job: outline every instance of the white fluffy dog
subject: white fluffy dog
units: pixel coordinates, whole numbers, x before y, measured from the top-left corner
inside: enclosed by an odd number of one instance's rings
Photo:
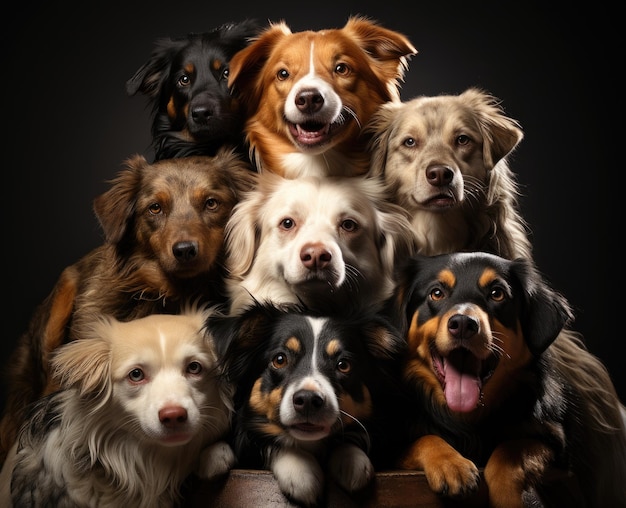
[[[414,251],[415,244],[407,212],[387,200],[386,191],[378,179],[359,177],[304,177],[289,179],[265,172],[256,188],[243,197],[234,209],[226,228],[227,267],[230,277],[227,283],[231,299],[231,312],[236,314],[249,307],[256,301],[281,306],[296,306],[314,311],[336,312],[375,307],[391,294],[394,285],[393,276],[395,262]]]
[[[179,501],[179,491],[185,479],[193,472],[206,479],[228,472],[236,460],[232,451],[222,438],[228,433],[232,411],[232,389],[221,380],[212,341],[204,333],[206,312],[189,309],[180,315],[153,315],[127,322],[105,319],[94,323],[89,335],[61,347],[52,360],[53,372],[63,389],[36,402],[24,427],[4,464],[0,478],[0,499],[11,500],[13,506],[97,507],[104,506],[131,506],[135,508],[169,508]]]

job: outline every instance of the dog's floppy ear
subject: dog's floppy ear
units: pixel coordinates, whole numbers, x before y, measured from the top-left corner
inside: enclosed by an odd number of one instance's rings
[[[460,98],[474,110],[477,116],[480,131],[483,138],[483,156],[486,167],[492,168],[501,160],[511,153],[514,149],[523,139],[523,133],[518,122],[505,115],[498,99],[491,95],[477,88],[470,88],[461,94]]]
[[[408,68],[408,58],[416,54],[417,50],[406,36],[398,32],[382,27],[376,22],[363,16],[351,16],[343,29],[365,52],[368,56],[376,61],[372,68],[387,85],[388,100],[400,101],[399,84],[403,79]]]
[[[111,346],[106,336],[106,329],[111,326],[108,321],[104,319],[94,324],[87,337],[72,341],[58,348],[54,353],[51,359],[51,367],[52,375],[62,388],[74,387],[78,389],[81,396],[85,396],[98,401],[98,404],[104,404],[110,396],[112,391],[111,376]]]
[[[142,174],[144,169],[150,165],[142,155],[134,155],[126,161],[126,169],[119,172],[116,178],[110,181],[112,187],[107,191],[96,198],[93,205],[94,211],[102,227],[107,241],[113,243],[119,243],[126,232],[129,219],[133,216],[136,204],[136,197],[142,181]]]
[[[292,33],[289,27],[284,21],[272,23],[256,37],[244,48],[235,54],[231,59],[229,65],[229,77],[228,84],[230,89],[238,95],[246,105],[249,111],[256,110],[258,106],[252,99],[262,96],[262,91],[257,89],[261,86],[257,81],[258,74],[262,69],[265,62],[269,57],[272,49],[281,38]]]
[[[392,273],[399,260],[402,260],[409,256],[413,255],[417,250],[417,241],[412,228],[408,212],[402,207],[380,197],[376,202],[376,214],[380,236],[378,243],[380,257],[386,273]]]
[[[271,306],[256,304],[240,315],[230,315],[215,313],[209,316],[206,322],[206,331],[212,338],[219,356],[224,366],[224,371],[229,382],[235,383],[243,377],[263,357],[262,353],[266,347],[272,325],[278,316],[280,310]]]
[[[132,96],[140,92],[156,102],[161,89],[169,74],[174,57],[188,42],[183,38],[160,38],[155,41],[153,50],[149,58],[134,74],[126,83],[126,90],[128,95]]]
[[[384,313],[389,316],[394,326],[398,329],[404,338],[408,332],[410,321],[414,312],[418,305],[416,301],[416,283],[420,269],[421,259],[428,259],[427,256],[420,254],[414,254],[413,256],[399,261],[396,267],[395,274],[396,285],[392,296],[385,303]]]
[[[551,288],[531,261],[524,258],[519,258],[511,262],[511,273],[516,277],[523,295],[520,322],[525,339],[530,350],[535,355],[540,355],[557,337],[563,328],[573,320],[573,314],[569,304],[565,297]]]
[[[381,315],[375,315],[371,321],[366,324],[365,331],[365,337],[367,348],[371,355],[380,360],[391,360],[398,357],[404,351],[406,346],[406,342],[397,329]]]
[[[225,228],[225,244],[228,257],[227,261],[229,273],[235,278],[242,278],[251,269],[262,232],[261,215],[269,196],[283,178],[271,173],[265,173],[258,181],[257,187],[245,196],[235,205]]]
[[[231,56],[245,47],[249,44],[250,40],[259,35],[262,27],[258,21],[254,19],[246,19],[239,22],[231,22],[225,23],[219,26],[212,31],[220,36],[220,41],[230,48],[228,52]]]
[[[388,102],[381,105],[378,109],[372,116],[370,120],[364,127],[364,132],[371,135],[368,149],[371,155],[370,165],[368,175],[374,177],[379,177],[384,175],[388,151],[392,134],[391,126],[399,108],[401,103],[395,102]]]

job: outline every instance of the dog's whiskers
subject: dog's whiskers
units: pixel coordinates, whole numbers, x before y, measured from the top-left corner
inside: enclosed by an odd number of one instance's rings
[[[358,419],[352,415],[341,409],[339,409],[340,413],[345,416],[353,420],[363,430],[366,443],[366,454],[370,454],[371,442],[368,430],[362,422]],[[341,418],[339,418],[339,422],[340,421],[343,429],[343,422]]]
[[[132,298],[135,300],[153,301],[157,301],[161,299],[163,300],[163,304],[165,307],[165,302],[166,296],[164,292],[159,292],[159,294],[155,296],[148,296],[149,289],[144,289],[135,293]]]
[[[502,357],[504,354],[508,360],[511,358],[510,356],[504,349],[501,345],[504,341],[498,337],[499,332],[495,331],[492,331],[492,337],[493,341],[488,348],[497,356]]]
[[[347,112],[349,116],[351,116],[355,121],[360,130],[361,128],[362,130],[362,125],[359,119],[354,110],[347,106],[344,106],[343,109],[342,113],[341,118],[343,118],[343,112]]]

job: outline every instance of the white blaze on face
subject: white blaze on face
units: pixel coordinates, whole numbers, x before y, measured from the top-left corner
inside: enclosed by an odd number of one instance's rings
[[[287,97],[285,105],[285,115],[289,122],[296,124],[312,121],[328,124],[333,123],[341,113],[343,106],[341,99],[333,89],[332,85],[320,77],[315,71],[314,54],[314,44],[312,41],[309,56],[309,69],[308,73],[298,80],[294,85]],[[319,111],[314,114],[303,114],[297,106],[297,97],[303,90],[313,90],[320,94],[323,100],[323,106]]]
[[[289,385],[285,391],[280,406],[280,422],[287,427],[297,426],[297,424],[312,424],[318,426],[317,430],[309,429],[305,431],[296,427],[291,429],[291,433],[298,439],[311,440],[321,439],[330,433],[332,426],[339,416],[339,404],[332,385],[329,381],[319,370],[318,363],[321,353],[319,349],[319,338],[325,319],[307,317],[312,329],[314,340],[312,351],[308,352],[301,361],[309,362],[308,374],[296,382]],[[306,418],[295,410],[293,403],[293,395],[302,389],[314,391],[323,399],[324,403],[322,407],[315,411]]]

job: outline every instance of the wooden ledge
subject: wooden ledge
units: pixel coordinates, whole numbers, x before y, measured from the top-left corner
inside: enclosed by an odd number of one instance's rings
[[[288,501],[281,492],[271,472],[267,471],[238,469],[231,471],[225,480],[214,482],[201,482],[188,499],[188,507],[239,508],[291,508],[299,506]],[[450,505],[441,504],[439,497],[430,490],[424,474],[420,472],[401,472],[378,473],[373,483],[362,491],[351,495],[330,481],[327,487],[327,498],[325,506],[329,508],[402,507],[414,507],[419,506],[436,508]]]
[[[351,495],[331,482],[327,486],[327,497],[324,508],[447,508],[458,507],[479,508],[486,507],[486,488],[483,481],[478,492],[470,498],[459,500],[441,497],[431,491],[423,471],[390,471],[377,473],[373,483],[362,491]],[[186,497],[184,508],[295,508],[299,506],[292,503],[283,496],[271,472],[260,470],[234,469],[224,479],[212,482],[205,481],[197,483]],[[560,471],[553,471],[547,476],[548,498],[558,501],[557,506],[567,506],[571,508],[581,506],[582,502],[577,484],[571,475]]]

